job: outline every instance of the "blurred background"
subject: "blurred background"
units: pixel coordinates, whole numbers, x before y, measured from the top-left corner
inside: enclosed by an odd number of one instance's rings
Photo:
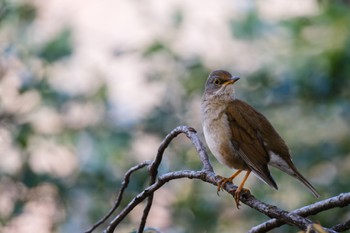
[[[141,1],[129,0],[107,0],[103,1],[83,0],[0,0],[0,231],[4,233],[49,232],[82,232],[90,227],[107,212],[112,205],[124,174],[132,165],[154,158],[162,138],[179,124],[195,127],[203,140],[199,114],[201,97],[207,76],[213,69],[225,69],[243,78],[236,83],[237,95],[267,116],[291,148],[295,164],[319,191],[322,199],[344,192],[350,192],[350,2],[345,0],[322,1],[310,0],[281,1],[277,0],[224,0],[220,1],[154,0]],[[195,180],[184,179],[171,182],[156,193],[147,226],[171,233],[194,232],[244,232],[269,218],[243,205],[238,211],[231,196],[223,193],[218,197],[214,186]],[[318,201],[302,185],[287,175],[272,169],[280,190],[275,191],[252,176],[246,186],[260,200],[290,210]],[[176,170],[200,169],[201,165],[195,150],[185,136],[178,136],[166,151],[159,173]],[[350,208],[338,208],[311,218],[328,227],[350,218]],[[124,206],[148,184],[145,170],[134,174],[123,202]],[[132,232],[137,228],[144,204],[135,209],[116,232]],[[211,156],[216,174],[229,176],[233,171],[221,165]],[[285,226],[273,232],[296,232],[297,229]],[[101,232],[105,225],[95,232]]]

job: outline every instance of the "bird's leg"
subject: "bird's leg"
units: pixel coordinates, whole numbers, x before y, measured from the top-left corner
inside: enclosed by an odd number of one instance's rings
[[[222,179],[218,182],[217,194],[222,190],[223,190],[224,185],[228,182],[232,182],[233,179],[240,174],[243,170],[239,170],[236,172],[231,176],[227,178],[220,176],[218,176]]]
[[[252,171],[248,170],[244,178],[239,186],[235,192],[234,197],[236,204],[236,205],[239,210],[240,202],[239,204],[240,194],[243,189],[244,190],[248,191],[249,193],[249,190],[243,188],[245,183],[249,176],[251,172]]]

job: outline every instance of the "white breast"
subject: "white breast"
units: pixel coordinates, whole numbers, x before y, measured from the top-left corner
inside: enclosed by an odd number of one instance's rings
[[[227,135],[230,135],[230,132],[227,131],[230,130],[227,119],[226,115],[223,115],[221,119],[219,120],[215,120],[204,122],[203,123],[203,132],[208,146],[213,155],[214,155],[219,162],[230,167],[232,167],[228,164],[227,159],[229,159],[224,157],[226,156],[222,154],[222,149],[225,148],[230,148],[230,150],[233,150],[232,146]]]

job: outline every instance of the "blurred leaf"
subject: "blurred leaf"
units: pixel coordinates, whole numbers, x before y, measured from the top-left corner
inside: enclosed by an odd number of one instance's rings
[[[311,24],[311,22],[310,18],[306,17],[299,17],[289,20],[283,21],[282,20],[281,25],[287,28],[291,32],[291,36],[300,38],[299,37],[303,29]]]
[[[173,24],[175,28],[179,28],[182,24],[184,19],[184,15],[182,10],[178,9],[176,10],[175,11],[175,12],[173,16]]]
[[[195,229],[195,232],[215,232],[216,225],[217,223],[220,210],[215,200],[211,201],[205,200],[202,189],[201,184],[195,182],[193,185],[193,190],[189,196],[183,197],[179,200],[175,207],[174,215],[176,223],[186,229]]]
[[[23,3],[25,4],[21,5],[17,8],[18,14],[19,17],[22,22],[28,22],[26,23],[33,21],[36,17],[36,8],[28,3]]]
[[[7,20],[18,20],[19,23],[24,24],[28,24],[32,22],[36,17],[37,13],[35,7],[28,2],[20,3],[18,3],[13,1],[1,0],[0,3],[0,26]]]
[[[68,29],[64,29],[64,30],[60,32],[57,36],[50,41],[45,44],[39,53],[39,57],[40,57],[50,63],[54,62],[67,57],[71,55],[73,51],[71,39],[71,31]]]
[[[15,142],[20,146],[23,148],[27,148],[28,142],[33,133],[33,132],[32,128],[30,124],[23,124],[18,126],[18,130],[15,138]]]
[[[159,107],[155,108],[149,116],[143,121],[144,127],[146,132],[155,133],[162,136],[162,137],[169,133],[171,130],[177,126],[176,123],[178,120],[176,117],[176,112],[175,114],[174,110],[170,104],[166,102],[165,102]]]
[[[230,25],[231,31],[233,36],[238,39],[257,39],[261,37],[264,33],[264,32],[267,28],[267,24],[261,20],[256,10],[251,10],[253,11],[248,12],[243,20],[239,21],[231,20]]]
[[[186,96],[191,96],[189,95],[195,94],[202,93],[204,85],[206,81],[207,77],[210,72],[204,65],[200,59],[199,58],[195,58],[195,59],[189,61],[185,63],[187,72],[183,78],[183,87],[186,92]]]
[[[145,57],[150,56],[157,53],[165,51],[169,51],[169,49],[164,43],[160,42],[155,42],[149,46],[143,53],[143,54]]]

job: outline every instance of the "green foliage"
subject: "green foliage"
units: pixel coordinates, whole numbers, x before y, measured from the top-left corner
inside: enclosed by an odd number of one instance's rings
[[[350,22],[350,17],[346,8],[336,5],[331,4],[329,8],[326,8],[324,14],[306,18],[304,17],[286,22],[286,27],[290,30],[293,40],[293,48],[295,48],[295,64],[292,68],[297,71],[295,73],[298,86],[300,86],[299,95],[305,100],[332,101],[337,100],[339,97],[344,98],[348,97],[348,93],[350,70],[348,61],[350,60],[350,30],[348,26]],[[305,31],[314,29],[316,30],[322,28],[330,32],[316,42],[310,39],[305,36]],[[316,49],[319,51],[317,54],[311,53],[311,49]],[[310,51],[310,54],[304,52]]]
[[[39,52],[39,57],[45,60],[50,63],[54,62],[67,57],[71,55],[73,51],[71,39],[71,31],[68,29],[64,29],[55,37],[51,40],[47,42]]]
[[[10,23],[10,25],[14,21],[20,24],[27,24],[32,22],[35,18],[37,13],[36,12],[36,8],[32,5],[28,3],[23,3],[19,4],[13,1],[7,0],[1,0],[0,3],[0,26],[5,23]]]
[[[176,10],[173,17],[173,24],[175,28],[179,28],[182,24],[184,20],[184,15],[182,11],[180,10]]]
[[[168,55],[173,55],[173,51],[171,51],[171,50],[167,45],[162,42],[158,41],[156,41],[147,47],[143,53],[143,54],[146,58],[153,55],[160,53],[166,53]]]
[[[233,20],[232,19],[230,23],[232,35],[236,38],[244,40],[248,40],[257,39],[261,38],[266,31],[268,26],[267,23],[261,20],[257,11],[253,10],[250,10],[243,19],[239,21]]]
[[[201,96],[201,91],[202,91],[199,85],[199,84],[203,85],[206,81],[207,76],[210,72],[201,61],[198,57],[192,61],[187,62],[185,63],[187,72],[185,74],[182,81],[182,84],[186,92],[186,96],[190,96],[194,94],[200,94]]]
[[[18,126],[18,131],[15,135],[15,140],[18,144],[20,147],[25,148],[28,146],[28,142],[29,138],[32,134],[33,132],[32,128],[30,124],[24,124],[19,127]]]

